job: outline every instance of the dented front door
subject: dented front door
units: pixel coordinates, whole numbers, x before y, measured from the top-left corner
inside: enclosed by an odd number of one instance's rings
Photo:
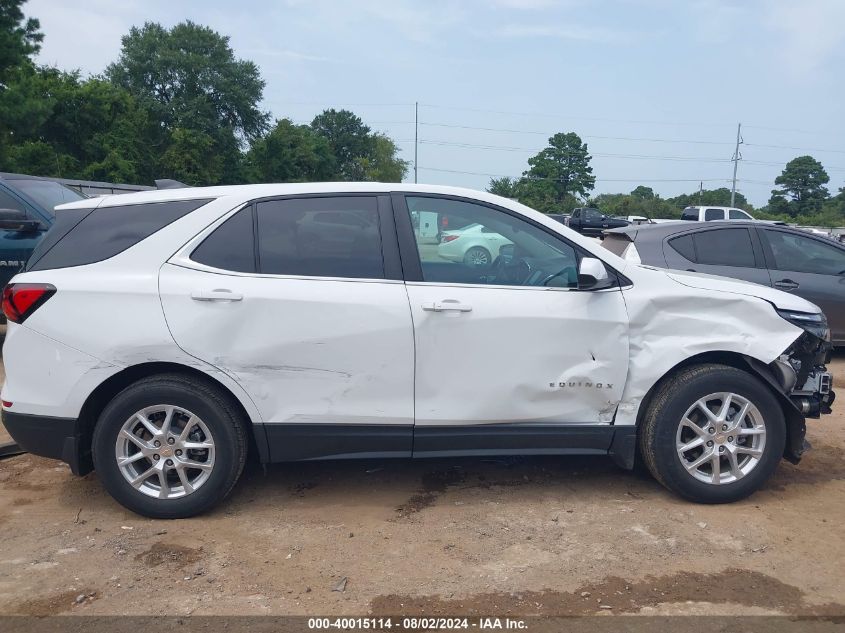
[[[628,338],[627,313],[619,290],[589,292],[555,289],[466,286],[407,283],[414,323],[416,343],[415,425],[468,425],[509,423],[560,424],[611,423],[625,383],[628,361]],[[439,304],[440,311],[430,309]]]

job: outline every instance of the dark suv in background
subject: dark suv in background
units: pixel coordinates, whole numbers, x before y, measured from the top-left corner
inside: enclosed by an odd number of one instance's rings
[[[834,346],[845,346],[845,244],[795,228],[753,222],[731,221],[708,221],[635,226],[608,231],[602,246],[630,261],[659,267],[731,277],[769,286],[797,295],[818,305],[827,316]]]
[[[586,236],[602,237],[604,231],[610,229],[629,226],[631,224],[626,220],[608,216],[602,213],[599,209],[591,208],[574,208],[572,214],[567,225],[572,229]]]
[[[46,231],[53,223],[55,215],[54,206],[86,198],[68,187],[53,181],[33,176],[7,173],[0,173],[0,286],[5,286],[24,264]]]

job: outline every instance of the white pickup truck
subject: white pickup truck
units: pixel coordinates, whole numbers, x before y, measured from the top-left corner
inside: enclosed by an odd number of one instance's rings
[[[681,220],[694,221],[709,221],[738,220],[747,221],[756,219],[742,209],[731,207],[701,205],[703,206],[690,206],[685,208],[681,216]]]

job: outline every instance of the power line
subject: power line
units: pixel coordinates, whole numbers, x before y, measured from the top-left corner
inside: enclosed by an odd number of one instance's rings
[[[601,179],[596,179],[596,182],[701,182],[730,182],[731,178],[719,178],[703,179],[699,178],[687,179],[671,179],[649,178],[626,178],[622,179],[614,178],[603,178]],[[509,175],[484,172],[479,172],[419,166],[419,170],[424,170],[436,172],[452,173],[470,175],[494,177],[511,177]],[[559,179],[545,177],[534,177],[529,180],[544,180],[555,181]]]
[[[812,148],[806,148],[777,145],[771,145],[751,143],[746,143],[746,146],[773,149],[786,149],[798,151],[817,152],[826,153],[824,152],[835,153],[840,153],[845,154],[845,150]]]

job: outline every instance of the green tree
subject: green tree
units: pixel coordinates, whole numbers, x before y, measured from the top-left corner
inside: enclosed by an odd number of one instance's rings
[[[635,198],[643,200],[652,200],[655,198],[655,194],[652,188],[650,187],[640,185],[633,190],[630,195]]]
[[[545,181],[551,185],[554,201],[560,204],[575,196],[585,197],[594,188],[595,178],[592,174],[591,160],[587,146],[576,133],[557,133],[549,139],[549,146],[528,160],[529,168],[524,174],[525,179]],[[544,186],[541,191],[547,191]]]
[[[223,166],[221,157],[213,151],[215,143],[212,137],[199,130],[180,128],[176,128],[172,133],[170,145],[161,158],[160,165],[162,172],[162,177],[172,178],[183,182],[189,185],[201,185],[209,183],[218,182],[221,178]]]
[[[122,48],[118,60],[107,67],[106,76],[114,83],[125,88],[138,98],[147,101],[161,122],[168,128],[198,129],[208,134],[219,128],[232,131],[241,138],[248,140],[256,138],[266,129],[269,116],[258,108],[265,84],[254,62],[236,59],[228,37],[187,20],[168,30],[157,23],[148,22],[141,28],[134,27],[122,39]]]
[[[325,181],[331,179],[335,171],[335,160],[328,142],[325,138],[315,133],[308,125],[295,125],[290,119],[280,119],[268,134],[253,143],[246,157],[246,175],[248,180],[254,182],[284,182]]]
[[[780,189],[773,190],[769,205],[780,209],[784,207],[782,201],[787,201],[786,211],[793,217],[818,212],[825,200],[829,197],[829,193],[825,186],[830,181],[829,177],[821,163],[810,156],[800,156],[788,162],[782,173],[775,180],[775,185],[780,185]]]
[[[717,189],[698,191],[688,194],[683,194],[669,199],[669,201],[676,205],[679,210],[687,206],[705,205],[724,206],[731,206],[731,190],[725,187],[717,188]],[[753,207],[742,193],[736,192],[733,206],[744,209],[748,211],[753,211]]]
[[[364,167],[360,159],[371,156],[375,148],[375,143],[370,128],[363,123],[362,119],[349,110],[343,110],[327,109],[315,117],[310,126],[317,134],[326,139],[336,160],[336,176],[343,181],[364,180]]]
[[[0,89],[20,67],[31,64],[31,56],[37,53],[40,49],[40,44],[43,40],[43,35],[39,30],[41,25],[37,19],[25,17],[21,8],[26,0],[0,0]]]
[[[517,198],[517,192],[518,180],[508,177],[501,177],[499,178],[491,178],[490,182],[487,188],[487,192],[507,198]]]
[[[373,137],[373,146],[370,156],[361,159],[364,173],[364,180],[380,182],[401,182],[407,173],[409,162],[398,157],[399,149],[395,142],[384,134],[376,133]]]

